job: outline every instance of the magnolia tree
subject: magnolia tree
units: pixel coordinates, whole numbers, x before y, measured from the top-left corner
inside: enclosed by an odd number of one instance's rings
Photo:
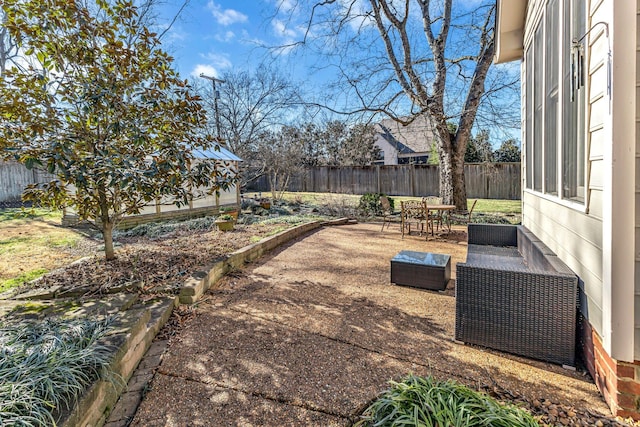
[[[206,116],[198,98],[172,68],[172,58],[159,48],[158,37],[145,27],[136,7],[129,0],[95,1],[52,0],[45,3],[38,0],[3,0],[4,27],[23,55],[22,67],[7,68],[0,83],[0,151],[2,158],[19,160],[29,168],[42,167],[57,178],[50,182],[28,188],[23,195],[24,199],[51,208],[71,207],[82,220],[92,221],[103,233],[107,260],[115,257],[112,238],[113,228],[123,215],[139,213],[144,206],[157,199],[171,197],[179,205],[188,203],[192,189],[205,187],[214,190],[228,186],[233,179],[225,169],[217,169],[214,163],[195,160],[194,151],[214,147],[216,141],[201,132]]]

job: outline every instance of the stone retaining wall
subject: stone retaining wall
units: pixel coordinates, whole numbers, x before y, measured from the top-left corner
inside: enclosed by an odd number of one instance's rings
[[[113,378],[100,380],[87,390],[70,413],[66,415],[59,425],[63,427],[83,426],[102,426],[124,390],[129,379],[160,329],[167,321],[173,309],[177,304],[177,298],[166,297],[153,303],[133,307],[120,313],[115,325],[116,333],[104,337],[104,344],[116,347],[109,369]]]

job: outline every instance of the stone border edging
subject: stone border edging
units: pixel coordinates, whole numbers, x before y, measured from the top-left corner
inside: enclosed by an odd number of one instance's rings
[[[209,288],[229,272],[242,266],[246,263],[256,260],[264,254],[287,242],[308,232],[324,226],[341,225],[350,223],[354,220],[347,218],[341,218],[336,220],[324,221],[316,221],[300,225],[283,231],[275,235],[264,238],[258,242],[244,247],[229,254],[226,258],[207,267],[202,271],[195,272],[184,283],[179,294],[179,300],[180,304],[192,304],[198,301]]]
[[[114,381],[109,379],[101,379],[95,382],[79,399],[70,412],[61,423],[60,427],[87,426],[103,426],[121,395],[126,391],[128,383],[140,361],[151,345],[153,340],[161,328],[168,320],[173,309],[177,304],[177,297],[165,297],[150,303],[132,307],[129,311],[119,312],[119,322],[126,326],[126,334],[107,335],[103,340],[108,344],[111,340],[118,344],[109,367],[110,372],[118,378]],[[132,319],[124,316],[128,312],[136,312]]]
[[[99,426],[107,424],[117,426],[128,425],[127,411],[136,408],[143,395],[143,388],[138,382],[148,382],[150,375],[145,370],[142,381],[134,378],[137,387],[134,391],[129,381],[134,376],[140,362],[147,352],[159,330],[167,321],[174,307],[178,304],[193,304],[218,280],[234,269],[241,267],[244,263],[254,261],[267,252],[287,242],[308,232],[324,226],[342,225],[354,222],[347,217],[329,221],[315,221],[291,228],[240,249],[228,255],[226,259],[213,264],[208,271],[196,272],[185,282],[178,297],[164,298],[146,307],[143,305],[132,310],[137,314],[134,319],[123,323],[129,323],[126,334],[122,337],[109,368],[124,381],[115,383],[108,380],[99,380],[90,387],[79,400],[74,408],[62,422],[60,427],[94,425]],[[121,397],[128,394],[133,395],[135,402],[133,406],[128,402],[121,402]]]

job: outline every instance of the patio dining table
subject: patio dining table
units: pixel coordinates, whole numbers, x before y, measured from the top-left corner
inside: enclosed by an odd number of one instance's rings
[[[438,204],[427,204],[428,211],[435,211],[438,217],[442,218],[446,216],[447,232],[451,232],[451,223],[449,215],[443,215],[449,212],[456,210],[456,205]]]

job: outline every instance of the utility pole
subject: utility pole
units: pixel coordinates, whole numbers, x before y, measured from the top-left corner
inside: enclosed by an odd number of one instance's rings
[[[225,83],[225,80],[215,78],[215,77],[205,75],[205,74],[201,72],[200,77],[212,81],[213,93],[214,103],[215,121],[217,133],[218,140],[220,140],[221,136],[218,105],[219,93],[216,88],[216,82],[221,83]]]

